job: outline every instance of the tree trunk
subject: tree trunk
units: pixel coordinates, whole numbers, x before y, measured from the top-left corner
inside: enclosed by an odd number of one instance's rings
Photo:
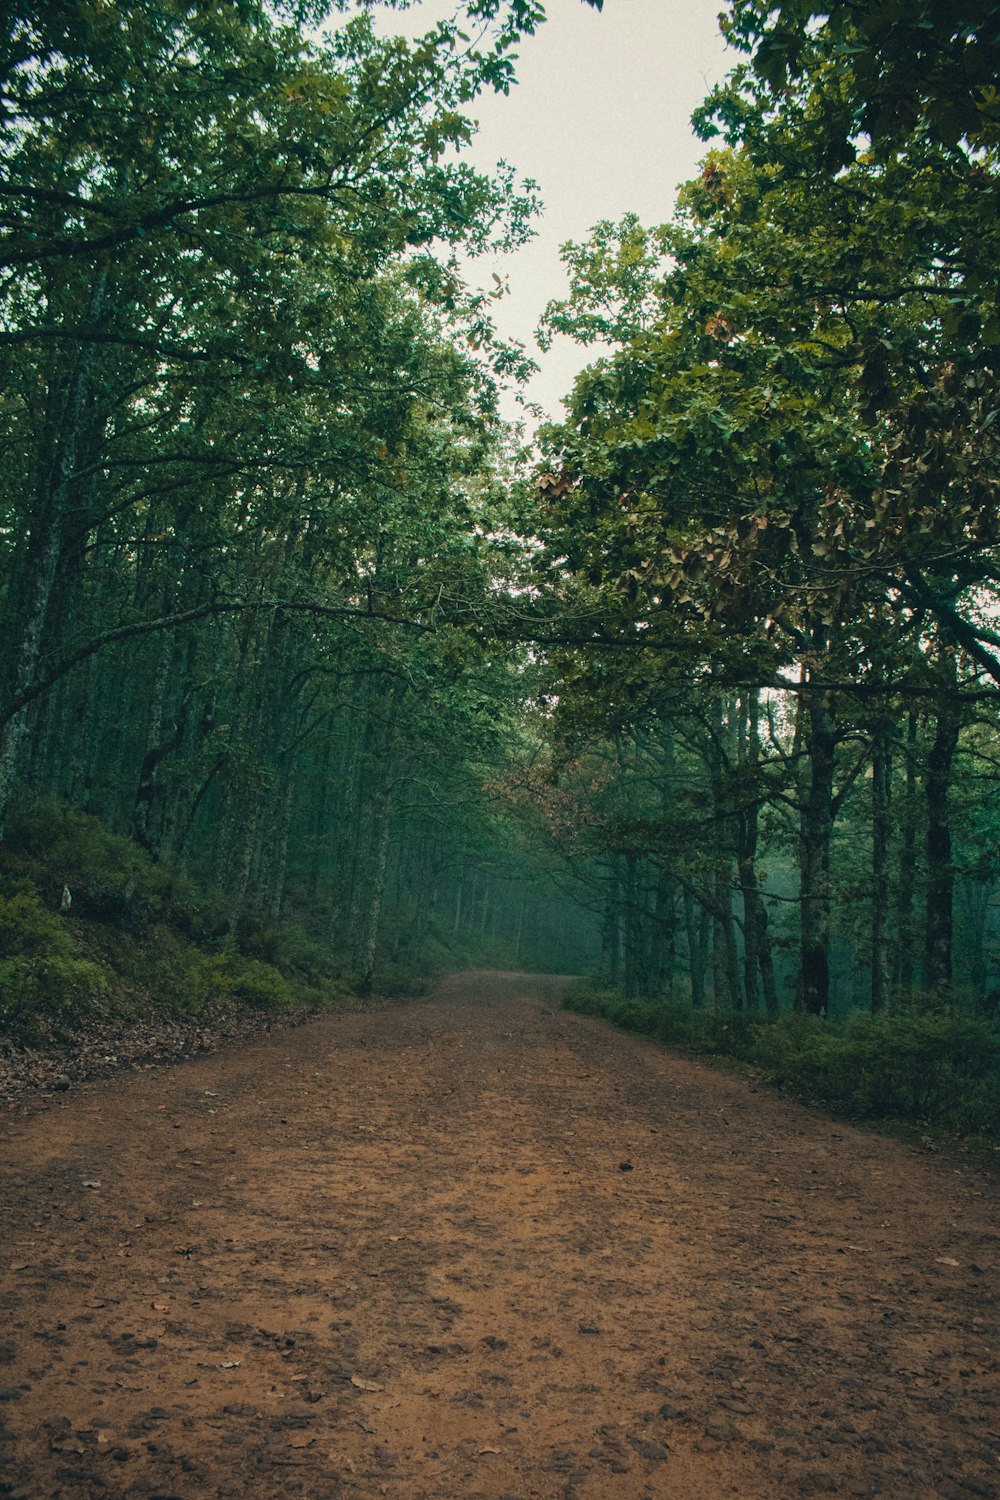
[[[762,974],[761,936],[766,934],[766,917],[761,921],[762,911],[755,864],[758,840],[759,808],[756,783],[760,752],[759,729],[759,697],[756,689],[745,695],[741,708],[741,732],[739,736],[739,751],[745,783],[742,789],[741,804],[736,817],[736,852],[743,911],[744,957],[743,965],[745,1002],[748,1010],[755,1011],[759,1008],[758,974]]]
[[[149,702],[145,750],[134,800],[131,821],[131,836],[145,849],[153,851],[156,843],[153,830],[153,807],[156,791],[157,770],[162,759],[179,746],[183,738],[183,723],[181,714],[167,742],[161,741],[166,699],[174,648],[172,632],[163,631],[158,644],[158,657],[155,677]]]
[[[377,943],[386,879],[387,860],[390,834],[390,822],[387,803],[378,809],[369,848],[368,873],[368,894],[360,940],[357,965],[358,971],[359,993],[366,997],[371,991],[377,951]]]
[[[355,966],[362,995],[370,992],[377,951],[377,941],[384,899],[391,828],[391,808],[394,796],[394,764],[397,734],[396,712],[398,689],[390,686],[377,704],[370,699],[370,713],[364,740],[364,759],[359,778],[360,817],[357,846],[354,852],[356,869],[352,910],[351,938]]]
[[[269,921],[280,922],[284,907],[295,783],[295,757],[293,752],[286,757],[281,783],[277,789],[278,802],[274,824],[274,846],[271,864],[270,888],[267,894],[265,911]]]
[[[872,825],[871,908],[871,1009],[874,1014],[883,1008],[888,995],[890,950],[888,937],[890,813],[891,777],[892,772],[890,723],[880,717],[875,726],[872,757],[871,813]]]
[[[916,771],[916,758],[918,722],[916,713],[911,712],[908,717],[907,744],[905,758],[905,790],[901,823],[897,896],[897,940],[895,971],[895,987],[900,996],[910,996],[913,988],[914,949],[915,938],[914,907],[916,880],[917,810]]]
[[[738,952],[732,909],[732,890],[730,876],[726,867],[720,862],[715,872],[713,905],[714,909],[713,974],[715,1007],[725,1009],[740,1009],[742,1004],[739,976]]]
[[[692,891],[686,887],[684,893],[684,909],[689,955],[689,970],[692,1007],[701,1009],[705,1002],[705,975],[707,955],[708,923],[708,912],[696,899]]]
[[[617,986],[621,974],[622,962],[621,905],[621,887],[618,856],[612,855],[608,857],[609,887],[605,902],[604,918],[602,925],[602,944],[603,966],[610,987]]]
[[[654,990],[657,995],[672,999],[674,991],[677,937],[676,910],[676,892],[674,883],[667,871],[661,867],[657,872],[655,892],[655,954],[651,976]]]
[[[724,719],[723,701],[717,698],[713,705],[710,729],[704,753],[710,781],[715,832],[713,869],[710,901],[713,918],[713,978],[714,998],[716,1007],[738,1009],[742,1004],[737,946],[732,908],[732,863],[736,843],[735,822],[732,811],[732,763],[725,742],[734,738],[732,733],[735,714],[731,710],[728,722]]]
[[[958,742],[960,722],[958,711],[954,704],[946,702],[939,711],[936,722],[935,735],[928,757],[924,787],[927,815],[927,884],[925,918],[924,985],[927,990],[947,994],[952,982],[952,953],[954,874],[952,863],[952,841],[948,801],[954,757]]]
[[[757,913],[759,927],[758,936],[758,952],[766,1012],[769,1020],[777,1020],[780,1014],[780,1005],[777,992],[768,927],[768,917],[764,905],[760,902]]]
[[[814,1015],[826,1015],[829,1009],[830,981],[829,959],[831,912],[830,860],[834,817],[833,797],[837,727],[827,692],[802,694],[800,709],[806,716],[807,772],[800,813],[801,945],[797,1008]]]
[[[642,932],[637,875],[637,859],[633,852],[623,856],[624,873],[623,886],[624,910],[624,989],[627,998],[634,998],[640,993],[642,964]]]
[[[457,935],[460,931],[462,914],[464,879],[464,861],[459,864],[458,877],[455,892],[455,902],[452,929],[453,934]]]

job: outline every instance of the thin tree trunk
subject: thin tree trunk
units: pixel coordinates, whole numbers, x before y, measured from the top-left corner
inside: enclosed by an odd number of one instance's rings
[[[890,803],[892,770],[890,728],[888,721],[879,718],[875,726],[872,761],[871,815],[872,819],[871,916],[871,1009],[874,1014],[883,1008],[888,995],[890,954],[888,933],[889,888]]]
[[[370,995],[376,960],[378,935],[385,888],[390,829],[387,804],[379,810],[370,848],[368,897],[361,936],[358,967],[359,993],[363,996]]]
[[[705,1004],[705,970],[707,939],[704,908],[697,903],[692,891],[686,887],[684,891],[684,912],[689,954],[689,970],[692,1006],[699,1009]]]
[[[826,1015],[829,1009],[830,985],[831,879],[830,861],[833,826],[833,797],[837,727],[827,693],[802,694],[801,706],[807,718],[807,751],[808,773],[800,814],[801,938],[800,969],[797,1007],[814,1015]]]
[[[958,712],[949,701],[938,712],[934,740],[929,753],[924,788],[928,822],[927,831],[927,881],[924,958],[924,985],[931,992],[946,993],[951,989],[952,973],[954,871],[952,864],[952,840],[948,802],[954,756],[957,748],[960,724]]]
[[[459,867],[455,896],[454,914],[452,928],[452,933],[456,935],[460,932],[462,914],[464,879],[464,861]]]
[[[287,875],[293,799],[295,784],[294,769],[294,755],[288,755],[286,763],[282,786],[278,792],[279,802],[275,830],[275,847],[273,853],[271,876],[271,887],[267,900],[266,914],[272,922],[279,922],[283,912]]]
[[[738,953],[732,910],[732,891],[729,873],[721,861],[715,873],[714,890],[714,909],[713,976],[716,1007],[726,1009],[740,1009],[742,1002],[739,977]]]
[[[768,916],[763,902],[758,905],[757,915],[758,923],[758,952],[766,1012],[769,1020],[777,1020],[780,1014],[780,1004],[777,992],[768,927]]]
[[[655,896],[655,932],[656,952],[652,975],[655,994],[672,999],[674,990],[677,940],[676,905],[676,892],[674,883],[665,869],[661,867],[657,873]]]
[[[157,668],[149,701],[145,750],[134,800],[131,821],[132,837],[147,850],[154,849],[153,814],[157,770],[162,759],[180,744],[183,737],[183,727],[180,721],[166,744],[161,741],[167,691],[174,651],[173,632],[164,630],[159,638]]]
[[[913,987],[915,929],[914,912],[916,881],[917,812],[916,767],[918,720],[915,711],[908,715],[907,742],[905,760],[905,787],[901,826],[896,910],[898,938],[896,951],[895,988],[901,996],[910,997]]]
[[[742,721],[740,738],[741,758],[746,775],[747,787],[743,794],[744,805],[739,809],[736,821],[736,850],[743,911],[744,959],[744,986],[746,1009],[756,1011],[759,1007],[759,990],[758,979],[762,966],[760,943],[762,934],[761,905],[755,865],[758,839],[759,811],[756,795],[756,781],[760,756],[758,691],[754,689],[745,695],[742,706]]]
[[[621,926],[620,922],[621,900],[621,883],[617,856],[611,855],[608,860],[610,888],[606,898],[602,934],[603,966],[610,986],[617,986],[621,972]]]
[[[642,937],[637,884],[637,860],[634,854],[630,853],[623,856],[624,872],[623,888],[624,906],[624,985],[626,997],[632,999],[640,992],[641,944]]]

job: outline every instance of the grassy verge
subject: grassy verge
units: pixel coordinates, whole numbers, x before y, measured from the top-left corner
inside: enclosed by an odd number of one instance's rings
[[[157,862],[131,840],[112,833],[98,820],[52,800],[25,800],[12,807],[0,849],[0,1051],[52,1048],[81,1037],[86,1029],[102,1025],[106,1033],[147,1018],[228,1016],[242,1008],[290,1015],[343,1003],[356,987],[349,956],[294,922],[245,922],[234,932],[226,919],[224,893],[208,890],[165,862]],[[372,986],[373,997],[423,995],[443,973],[470,967],[545,967],[542,957],[516,954],[509,945],[489,940],[476,943],[431,929],[416,937],[404,918],[391,914]]]
[[[39,801],[14,808],[0,850],[0,1047],[44,1047],[64,1041],[93,1021],[133,1021],[155,1010],[194,1016],[235,1005],[276,1012],[319,1007],[344,999],[348,990],[331,957],[299,927],[288,925],[236,935],[222,918],[219,899],[164,864],[158,864],[130,840],[111,834],[96,820],[53,802]]]
[[[619,992],[578,984],[566,991],[565,1006],[579,1013],[599,1017],[667,1045],[721,1061],[737,1060],[809,1101],[821,1103],[854,1118],[900,1122],[956,1136],[991,1141],[1000,1140],[1000,1031],[995,1024],[954,1008],[892,1009],[875,1016],[859,1011],[840,1024],[794,1013],[771,1022],[744,1012],[698,1010],[657,1001],[628,1000]]]

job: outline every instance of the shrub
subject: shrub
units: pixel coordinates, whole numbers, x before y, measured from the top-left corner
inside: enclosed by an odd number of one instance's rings
[[[748,1012],[704,1009],[625,999],[620,992],[573,986],[566,992],[565,1005],[583,1014],[603,1016],[615,1024],[654,1037],[659,1043],[718,1057],[728,1057],[752,1064],[808,1099],[821,1102],[860,1117],[917,1122],[971,1135],[995,1135],[1000,1117],[1000,1030],[991,1022],[958,1009],[888,1010],[875,1016],[856,1010],[842,1024],[795,1013],[772,1022]]]
[[[71,889],[74,915],[135,929],[167,917],[190,930],[197,926],[197,900],[192,884],[167,864],[157,863],[131,839],[112,833],[95,818],[69,808],[56,800],[44,798],[16,805],[9,816],[3,843],[6,861],[20,870],[56,901],[64,885]]]
[[[34,889],[22,885],[0,899],[0,1015],[0,1032],[18,1042],[33,1042],[58,1030],[61,1023],[93,1005],[107,990],[107,979],[95,964],[75,957],[72,937],[58,917],[45,909]]]
[[[295,991],[287,979],[271,965],[242,955],[232,948],[202,960],[192,969],[192,994],[197,1003],[228,1001],[264,1009],[279,1009],[293,1004],[296,998]]]
[[[324,987],[335,978],[336,958],[330,948],[317,942],[300,926],[290,923],[282,926],[250,929],[240,936],[240,948],[248,957],[255,958],[289,976],[299,977],[311,986]]]
[[[11,1035],[22,1040],[28,1040],[47,1030],[57,1030],[59,1021],[89,1008],[107,992],[107,978],[96,965],[84,960],[55,956],[41,959],[15,958],[0,960],[0,1026]]]
[[[8,896],[0,895],[0,953],[5,957],[21,957],[67,955],[72,952],[72,940],[61,919],[43,906],[36,889],[25,884],[17,884]]]

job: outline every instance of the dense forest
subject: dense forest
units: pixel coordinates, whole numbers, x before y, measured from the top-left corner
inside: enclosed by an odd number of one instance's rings
[[[223,995],[263,1005],[414,988],[425,976],[472,962],[588,974],[574,1001],[661,1036],[763,1062],[859,1106],[928,1114],[943,1099],[956,1127],[982,1129],[998,1098],[1000,967],[1000,526],[998,472],[1000,8],[986,0],[869,5],[730,0],[720,22],[739,64],[696,114],[704,165],[655,224],[602,222],[565,252],[568,292],[546,312],[540,342],[568,334],[591,352],[564,411],[531,439],[501,417],[499,394],[525,378],[532,356],[494,330],[500,284],[478,285],[475,257],[523,244],[542,208],[535,186],[504,166],[488,177],[465,162],[477,96],[507,89],[545,11],[535,0],[471,0],[407,41],[369,4],[71,0],[9,11],[0,60],[0,617],[0,1030],[10,1043],[49,1036],[88,1011],[165,1001],[186,1010]]]

